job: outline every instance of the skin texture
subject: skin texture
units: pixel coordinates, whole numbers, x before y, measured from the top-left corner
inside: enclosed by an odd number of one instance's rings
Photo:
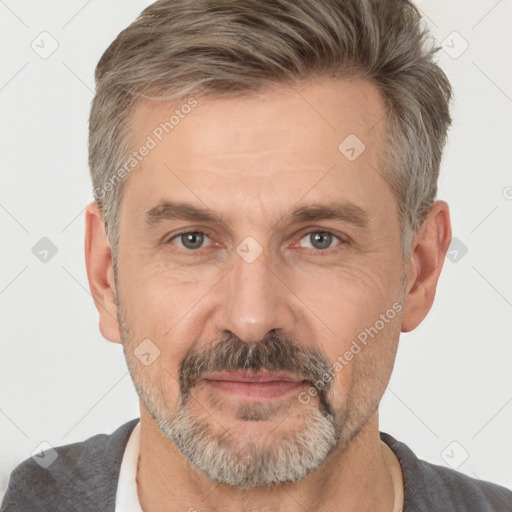
[[[451,236],[448,204],[437,200],[414,240],[411,260],[402,263],[396,200],[379,172],[384,124],[384,104],[376,87],[360,79],[348,81],[316,81],[294,88],[282,85],[253,97],[221,98],[199,97],[197,106],[156,146],[130,174],[120,209],[120,237],[117,284],[98,205],[91,203],[87,209],[85,252],[90,288],[100,315],[100,329],[106,340],[123,344],[128,364],[138,391],[149,393],[159,414],[173,415],[179,409],[180,389],[178,381],[180,364],[193,346],[206,348],[229,334],[247,343],[259,343],[273,330],[290,341],[320,353],[331,365],[348,351],[356,337],[397,303],[403,307],[335,376],[325,396],[341,423],[343,440],[318,469],[299,481],[274,486],[239,489],[214,482],[190,462],[164,435],[141,400],[141,448],[137,478],[139,497],[144,510],[297,511],[301,510],[390,511],[393,507],[393,490],[379,441],[378,405],[391,375],[400,333],[414,330],[429,312]],[[320,405],[318,394],[305,404],[297,400],[297,392],[272,401],[272,414],[264,421],[241,421],[234,413],[244,399],[216,391],[203,382],[191,388],[190,414],[206,422],[214,435],[227,435],[241,456],[249,439],[260,450],[300,432],[309,413]],[[349,201],[367,211],[368,227],[363,229],[344,220],[319,220],[291,223],[283,217],[297,206]],[[148,211],[164,200],[179,201],[220,214],[225,223],[167,219],[149,228],[144,219]],[[149,134],[177,108],[176,104],[140,104],[130,121],[134,148],[143,144]],[[357,135],[367,148],[356,160],[350,162],[337,148],[350,133]],[[161,353],[148,367],[134,357],[134,352],[143,339],[150,339]],[[256,240],[263,252],[250,264],[235,251],[248,236]],[[208,235],[200,249],[187,249],[176,234],[182,231],[200,231]],[[309,234],[327,231],[335,236],[326,250],[314,245]],[[120,329],[119,314],[125,325]]]

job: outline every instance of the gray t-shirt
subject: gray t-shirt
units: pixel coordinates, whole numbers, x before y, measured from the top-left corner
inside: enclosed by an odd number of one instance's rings
[[[99,434],[83,442],[54,448],[59,456],[46,470],[31,457],[15,468],[11,475],[7,491],[0,512],[59,512],[63,511],[98,512],[114,512],[117,487],[122,457],[131,432],[139,420],[135,419],[123,425],[111,435]],[[453,470],[419,460],[407,446],[385,433],[380,433],[381,438],[396,455],[401,465],[404,484],[404,512],[512,512],[512,491],[492,483],[471,478]]]

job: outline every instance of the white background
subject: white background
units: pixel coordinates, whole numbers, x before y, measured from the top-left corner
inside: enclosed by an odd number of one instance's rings
[[[79,441],[101,432],[109,433],[128,420],[138,417],[138,401],[125,364],[121,347],[105,341],[98,330],[98,315],[89,293],[83,254],[84,208],[92,198],[87,163],[87,120],[94,87],[93,71],[103,51],[149,2],[81,0],[54,1],[0,0],[2,69],[0,81],[1,158],[0,219],[3,237],[0,247],[0,311],[2,326],[0,366],[0,494],[6,489],[9,472],[43,441],[58,445]],[[395,371],[381,406],[381,429],[409,445],[418,456],[436,464],[457,466],[462,473],[512,487],[512,274],[510,270],[512,242],[512,149],[511,0],[423,0],[419,4],[436,39],[449,45],[438,56],[454,87],[453,124],[444,158],[438,197],[450,203],[453,233],[469,250],[456,263],[446,260],[432,311],[417,330],[402,336]],[[30,46],[44,30],[58,42],[58,50],[44,60]],[[36,259],[31,248],[43,237],[48,237],[59,250],[46,264]],[[464,49],[464,39],[470,47],[457,58],[452,58]]]

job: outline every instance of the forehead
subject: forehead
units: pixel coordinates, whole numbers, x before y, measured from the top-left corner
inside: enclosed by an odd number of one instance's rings
[[[356,79],[319,81],[298,87],[282,86],[266,90],[253,96],[222,97],[204,96],[179,102],[139,105],[129,120],[132,132],[132,147],[136,151],[149,142],[150,148],[130,173],[121,208],[121,219],[125,208],[140,218],[162,201],[173,200],[210,208],[225,219],[240,217],[240,204],[246,205],[244,216],[258,222],[283,213],[292,205],[345,200],[358,203],[375,217],[388,221],[396,206],[390,189],[382,177],[382,157],[385,110],[384,103],[376,87],[367,81]]]

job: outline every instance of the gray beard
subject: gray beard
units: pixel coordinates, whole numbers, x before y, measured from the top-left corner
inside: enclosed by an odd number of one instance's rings
[[[159,419],[148,409],[157,422],[160,429],[198,469],[202,470],[209,478],[222,484],[244,489],[299,481],[319,467],[338,444],[338,435],[333,416],[323,415],[318,408],[312,408],[306,417],[304,427],[291,439],[274,439],[270,433],[263,439],[257,439],[253,442],[237,442],[228,434],[215,435],[206,421],[202,421],[192,416],[184,404],[177,413],[168,419]],[[258,409],[251,408],[252,412],[244,411],[247,420],[258,420]]]

